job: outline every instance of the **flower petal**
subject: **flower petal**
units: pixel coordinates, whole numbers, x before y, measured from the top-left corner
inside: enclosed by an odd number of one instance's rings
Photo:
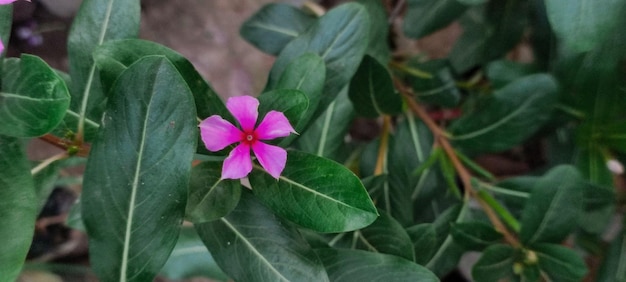
[[[4,45],[2,41],[0,39],[0,55],[4,50]]]
[[[0,0],[0,5],[3,5],[12,3],[18,0]]]
[[[263,140],[268,140],[280,137],[285,137],[290,135],[290,133],[296,133],[288,120],[282,112],[274,111],[269,111],[258,126],[255,131],[257,138]]]
[[[219,151],[232,144],[241,141],[242,136],[242,132],[228,121],[217,115],[213,115],[202,121],[199,126],[200,127],[201,137],[207,149],[211,151]]]
[[[228,157],[224,161],[222,171],[221,179],[238,179],[246,177],[250,173],[252,169],[252,163],[250,155],[250,146],[244,143],[241,143],[231,151]]]
[[[256,142],[252,145],[252,149],[262,167],[273,177],[278,180],[286,164],[287,154],[286,150],[282,148],[277,146],[269,145],[259,141],[260,142]]]
[[[239,96],[237,97],[232,97],[227,100],[226,106],[228,109],[238,121],[244,131],[251,132],[253,131],[255,126],[258,115],[258,108],[259,102],[256,98],[249,96]]]

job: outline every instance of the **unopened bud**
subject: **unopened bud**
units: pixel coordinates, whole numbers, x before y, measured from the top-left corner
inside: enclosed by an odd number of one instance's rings
[[[622,175],[624,172],[624,167],[621,162],[615,159],[611,159],[606,162],[606,164],[607,168],[614,174],[618,175]]]

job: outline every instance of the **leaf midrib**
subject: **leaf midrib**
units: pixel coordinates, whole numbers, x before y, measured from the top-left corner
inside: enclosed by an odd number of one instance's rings
[[[325,198],[331,201],[347,207],[353,209],[364,210],[362,211],[371,212],[360,208],[349,205],[336,199],[330,197],[324,194],[312,189],[307,187],[288,178],[284,176],[280,176],[280,179],[290,184],[300,188],[313,194],[320,197]]]

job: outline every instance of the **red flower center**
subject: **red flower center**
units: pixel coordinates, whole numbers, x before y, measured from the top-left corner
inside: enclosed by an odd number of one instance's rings
[[[248,145],[252,145],[257,139],[256,135],[254,131],[250,132],[243,132],[242,135],[242,142],[248,144]]]

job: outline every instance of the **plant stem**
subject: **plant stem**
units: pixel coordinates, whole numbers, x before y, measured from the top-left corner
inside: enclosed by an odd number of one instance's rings
[[[68,156],[67,152],[63,152],[52,156],[51,157],[44,160],[35,167],[31,169],[31,175],[34,175],[38,173],[49,165],[55,161],[63,159],[67,157],[69,157]]]
[[[498,232],[502,233],[507,243],[515,247],[522,246],[517,239],[506,227],[502,222],[492,207],[487,204],[484,200],[477,196],[471,182],[472,177],[468,170],[459,159],[455,151],[449,142],[447,133],[435,123],[421,106],[414,100],[412,91],[406,87],[398,80],[394,78],[394,83],[399,92],[406,98],[405,100],[412,112],[416,114],[420,118],[433,134],[435,143],[441,147],[452,163],[462,181],[465,192],[464,196],[466,201],[471,197],[476,199],[488,217],[490,221]]]
[[[509,227],[516,232],[519,232],[520,228],[520,223],[499,203],[488,193],[483,190],[477,191],[477,196],[482,200],[500,215],[500,216]]]
[[[387,158],[388,138],[391,125],[391,118],[385,114],[383,117],[383,124],[378,151],[377,158],[376,167],[375,165],[374,175],[379,175],[384,173],[385,162]]]

